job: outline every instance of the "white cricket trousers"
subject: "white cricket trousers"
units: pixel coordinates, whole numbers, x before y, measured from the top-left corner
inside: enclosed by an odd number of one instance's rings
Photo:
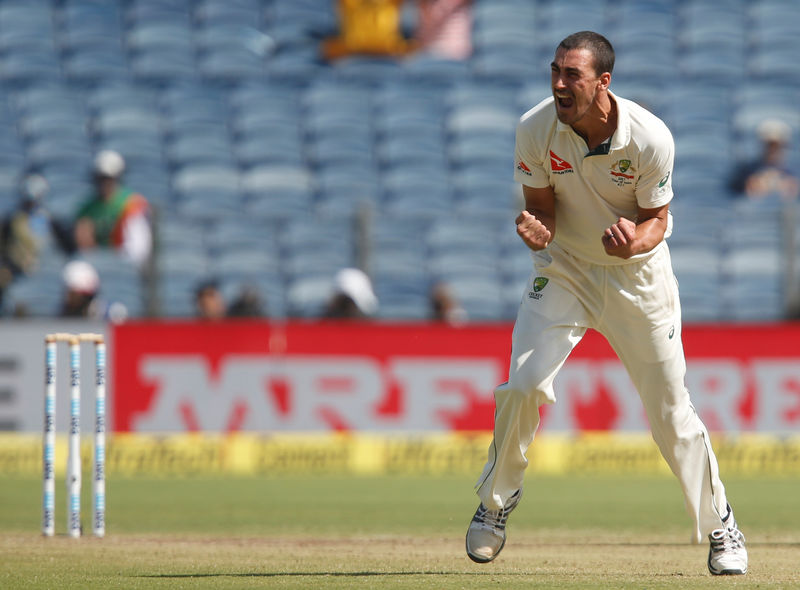
[[[605,336],[627,370],[642,400],[655,442],[683,489],[687,509],[694,521],[693,540],[699,542],[715,529],[721,528],[722,519],[727,513],[727,500],[707,430],[695,411],[684,383],[686,367],[681,338],[680,302],[667,245],[663,241],[646,259],[606,266],[596,265],[573,257],[555,244],[534,254],[534,268],[517,315],[513,333],[509,380],[494,390],[496,406],[494,432],[487,463],[477,484],[477,492],[485,507],[495,510],[501,508],[515,491],[521,488],[528,461],[526,455],[540,422],[539,405],[556,402],[552,382],[568,356],[590,327]]]

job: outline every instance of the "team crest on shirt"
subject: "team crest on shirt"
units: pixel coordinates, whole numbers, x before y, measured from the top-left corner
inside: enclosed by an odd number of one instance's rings
[[[528,297],[534,299],[541,299],[542,295],[541,291],[545,288],[549,281],[549,279],[545,277],[535,277],[532,284],[532,291],[528,292]]]
[[[611,180],[619,187],[625,186],[633,184],[635,168],[631,164],[631,160],[627,159],[621,159],[611,165],[610,170]]]

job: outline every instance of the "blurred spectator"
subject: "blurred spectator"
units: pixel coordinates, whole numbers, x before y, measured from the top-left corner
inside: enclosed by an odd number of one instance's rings
[[[418,43],[418,50],[428,53],[436,57],[455,60],[465,60],[472,54],[471,34],[472,20],[472,0],[417,0],[418,20],[415,38]]]
[[[88,262],[81,260],[72,260],[66,264],[62,272],[63,288],[64,292],[60,312],[60,317],[81,318],[87,318],[117,322],[124,321],[128,314],[126,307],[120,302],[107,302],[100,298],[99,294],[101,285],[100,278],[95,268]]]
[[[762,144],[762,152],[758,158],[750,162],[738,166],[730,181],[730,189],[736,193],[752,199],[760,199],[774,195],[786,200],[797,198],[800,185],[796,174],[788,168],[785,162],[787,148],[791,138],[791,130],[788,125],[778,119],[768,119],[760,124],[757,131]]]
[[[100,284],[99,275],[91,264],[84,261],[77,260],[69,262],[65,267],[62,274],[64,293],[60,315],[64,317],[90,317],[95,314],[92,308],[98,295]]]
[[[377,313],[378,303],[370,278],[362,271],[355,268],[344,268],[337,273],[334,280],[334,291],[326,306],[323,317],[342,319],[356,319],[369,317]]]
[[[206,320],[219,320],[226,317],[226,304],[217,281],[213,279],[209,279],[200,283],[195,290],[195,302],[196,318]]]
[[[402,11],[404,0],[338,0],[339,30],[338,36],[325,39],[322,45],[322,52],[325,59],[332,60],[353,55],[402,56],[410,51],[409,41],[402,35]]]
[[[49,243],[52,237],[58,241],[61,229],[57,222],[52,220],[45,207],[45,198],[49,190],[49,186],[45,178],[38,174],[29,174],[24,177],[19,187],[19,200],[16,208],[3,219],[0,225],[0,302],[6,288],[19,276],[30,275],[37,269],[42,251]]]
[[[130,190],[122,184],[122,178],[125,168],[125,162],[120,154],[112,150],[103,150],[96,155],[92,172],[95,189],[78,210],[74,228],[75,243],[78,250],[86,250],[98,247],[110,247],[119,250],[140,268],[149,259],[152,248],[152,235],[149,216],[149,206],[145,197]]]
[[[228,308],[228,316],[244,318],[263,317],[265,315],[265,309],[261,295],[257,288],[252,285],[244,285],[241,290]]]
[[[468,319],[467,314],[456,298],[449,286],[441,281],[432,286],[430,297],[431,307],[431,317],[434,321],[443,322],[452,325],[463,325]]]

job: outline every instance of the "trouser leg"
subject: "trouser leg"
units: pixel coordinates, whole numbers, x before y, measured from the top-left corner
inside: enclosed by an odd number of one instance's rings
[[[539,423],[539,405],[555,402],[552,383],[555,376],[571,351],[585,333],[585,329],[577,327],[553,325],[550,319],[531,311],[524,303],[518,315],[514,330],[509,381],[500,385],[494,391],[496,407],[493,440],[489,448],[488,459],[477,485],[477,492],[484,505],[491,510],[501,509],[513,493],[522,487],[524,472],[528,463],[526,452],[533,440]]]
[[[710,443],[708,432],[691,402],[689,394],[684,384],[685,362],[682,352],[674,357],[658,363],[636,362],[625,362],[635,386],[640,393],[651,428],[653,438],[669,466],[678,479],[683,491],[687,510],[694,521],[693,542],[700,542],[714,529],[720,528],[722,516],[726,514],[727,501],[724,487],[720,479],[718,463]]]
[[[720,528],[722,516],[726,514],[726,493],[720,478],[717,460],[711,447],[708,433],[691,402],[689,393],[685,386],[686,363],[681,340],[681,320],[677,289],[672,273],[667,251],[657,255],[637,272],[649,275],[643,284],[650,286],[646,292],[628,291],[625,296],[637,295],[637,306],[626,306],[621,302],[607,307],[614,312],[606,317],[601,330],[607,337],[625,366],[642,400],[651,428],[653,438],[671,469],[678,479],[683,491],[687,509],[694,522],[693,540],[699,542],[715,529]],[[611,292],[622,292],[610,280]]]

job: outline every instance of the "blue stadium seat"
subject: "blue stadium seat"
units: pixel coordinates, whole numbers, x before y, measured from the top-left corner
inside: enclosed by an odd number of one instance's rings
[[[178,168],[185,166],[205,164],[234,167],[236,164],[229,138],[202,134],[194,135],[185,134],[175,138],[169,143],[166,149],[166,155],[171,166]]]
[[[241,166],[247,168],[255,166],[276,164],[285,165],[302,166],[305,160],[304,145],[298,128],[293,125],[278,125],[266,124],[261,127],[249,130],[247,135],[241,137],[234,142],[233,149],[237,160]]]
[[[6,88],[28,85],[34,83],[38,84],[46,81],[59,82],[62,75],[60,62],[55,50],[49,47],[32,46],[20,48],[0,56],[0,79],[4,84]]]
[[[201,25],[234,25],[258,27],[262,25],[263,17],[262,4],[261,0],[201,0],[195,4],[193,15],[194,21]]]
[[[164,121],[158,112],[137,106],[125,106],[118,108],[113,108],[103,111],[97,111],[91,123],[93,132],[102,135],[108,135],[126,131],[130,132],[149,133],[159,132],[163,129]]]
[[[180,80],[191,80],[197,76],[197,68],[193,48],[177,44],[173,46],[164,47],[156,45],[152,46],[145,45],[130,56],[130,63],[132,72],[136,79],[148,84],[165,84]]]
[[[127,28],[132,29],[142,26],[175,23],[182,25],[188,25],[191,21],[190,7],[188,3],[180,1],[162,0],[134,0],[127,4],[124,16],[124,23]]]
[[[350,236],[351,220],[340,217],[317,217],[312,220],[316,223],[309,224],[308,219],[288,218],[279,236],[279,243],[283,272],[290,281],[303,276],[323,276],[333,277],[336,271],[341,268],[355,266],[355,250]],[[313,231],[317,228],[321,231]]]
[[[498,131],[475,131],[457,135],[452,138],[448,146],[448,156],[451,163],[454,167],[463,170],[467,170],[477,167],[490,168],[505,171],[509,177],[512,169],[514,148],[514,134],[506,128]]]
[[[446,123],[447,129],[451,134],[465,134],[475,132],[484,132],[488,131],[513,133],[520,115],[515,110],[509,107],[498,107],[486,105],[484,106],[468,106],[452,109]]]
[[[295,27],[296,31],[309,37],[315,39],[334,34],[338,28],[338,20],[333,3],[325,2],[320,2],[316,0],[273,0],[267,10],[267,20],[269,32],[273,34],[285,28],[291,29]]]
[[[464,247],[459,251],[452,249],[434,250],[430,252],[427,265],[430,276],[436,280],[450,281],[456,279],[479,277],[490,278],[494,281],[499,281],[500,275],[498,268],[498,252],[481,244]]]
[[[438,131],[426,132],[424,126],[420,134],[415,133],[416,127],[407,128],[401,133],[388,133],[376,142],[374,149],[381,165],[387,169],[397,166],[430,164],[445,169],[448,165],[447,155],[444,141]]]
[[[136,83],[130,79],[124,81],[116,80],[87,89],[86,103],[92,112],[109,112],[120,109],[137,108],[146,111],[154,111],[158,109],[157,98],[157,92],[150,88]]]
[[[156,236],[158,243],[158,247],[165,250],[182,249],[194,250],[200,252],[206,249],[205,239],[207,234],[203,229],[195,224],[188,224],[181,217],[167,214],[157,218],[156,232]]]
[[[198,277],[206,275],[209,271],[210,267],[210,261],[205,250],[200,250],[190,247],[174,247],[160,253],[158,265],[158,269],[162,277],[166,277],[172,275],[190,275],[194,277]]]
[[[208,277],[204,271],[194,272],[177,268],[170,270],[161,270],[161,276],[158,297],[161,315],[167,317],[188,318],[196,315],[196,309],[194,303],[196,289],[200,282]]]
[[[227,276],[236,276],[242,278],[256,278],[263,275],[279,276],[281,261],[277,258],[276,253],[269,250],[256,248],[251,245],[237,246],[228,245],[215,253],[210,259],[209,269],[211,274],[218,277]]]
[[[51,7],[49,3],[38,3],[11,0],[0,4],[0,48],[4,53],[11,54],[38,49],[55,55],[55,31]]]
[[[383,270],[379,270],[371,275],[375,292],[379,302],[377,316],[381,318],[407,320],[421,320],[428,319],[431,315],[430,287],[431,283],[427,273],[413,274],[393,272],[393,266],[389,265]],[[423,268],[418,264],[417,269]]]
[[[245,194],[245,210],[248,214],[256,216],[301,216],[307,214],[313,204],[314,195],[313,176],[306,168],[290,165],[266,164],[261,166],[257,166],[243,173],[241,187]]]
[[[243,193],[239,192],[236,186],[228,187],[217,186],[213,188],[196,187],[190,190],[175,190],[170,205],[175,215],[185,218],[186,220],[203,221],[232,218],[240,218],[245,199]]]
[[[277,236],[281,248],[285,250],[301,249],[305,248],[316,249],[323,245],[329,245],[336,250],[342,247],[349,248],[351,232],[349,230],[352,226],[352,219],[346,215],[333,215],[329,216],[321,216],[313,218],[313,223],[309,223],[309,218],[295,218],[279,224]]]
[[[374,211],[380,193],[376,179],[362,178],[356,175],[340,175],[332,174],[318,176],[318,194],[315,207],[317,212],[323,214],[332,214],[339,213],[352,215],[364,211]]]
[[[94,84],[100,81],[106,83],[114,79],[126,80],[129,76],[130,72],[126,58],[118,46],[98,45],[89,47],[85,47],[78,51],[74,51],[64,59],[64,74],[67,79],[75,83],[86,85]]]
[[[208,45],[200,54],[198,58],[198,70],[200,74],[211,81],[232,84],[251,79],[257,79],[263,77],[266,71],[264,63],[263,56],[247,46],[212,46]]]
[[[504,317],[503,286],[500,281],[491,277],[477,275],[473,276],[463,275],[465,276],[448,278],[447,283],[457,300],[465,310],[469,319],[473,321],[496,321]]]
[[[195,190],[209,190],[218,189],[226,191],[240,187],[240,173],[237,167],[229,166],[211,166],[197,165],[186,166],[176,171],[172,177],[173,189],[183,193],[189,193]]]
[[[9,316],[19,314],[23,316],[42,317],[51,317],[59,315],[62,296],[62,290],[60,273],[40,271],[34,275],[18,279],[7,288],[3,301],[4,315]]]
[[[288,282],[286,292],[286,310],[290,316],[310,318],[321,317],[325,306],[333,291],[333,275],[336,269],[330,273],[317,276],[302,276]]]
[[[576,31],[585,30],[593,30],[611,37],[607,23],[607,13],[604,5],[590,0],[568,3],[552,2],[539,4],[536,14],[538,27],[542,34],[538,36],[540,49],[551,59],[556,46],[566,36]]]
[[[340,59],[332,64],[332,72],[336,78],[346,82],[351,82],[377,84],[390,80],[396,79],[401,72],[402,65],[395,59],[383,59],[372,57],[351,56]]]
[[[145,310],[145,297],[142,280],[138,270],[128,259],[114,250],[97,249],[81,254],[81,258],[90,263],[96,270],[100,278],[100,297],[108,303],[116,302],[124,305],[130,317],[141,317]]]
[[[470,67],[468,61],[446,59],[424,54],[419,54],[408,58],[402,63],[403,76],[407,79],[413,82],[418,81],[433,81],[437,82],[446,81],[452,81],[463,78],[468,75],[470,71]]]
[[[266,117],[273,116],[273,120],[279,120],[288,116],[293,118],[299,116],[302,91],[302,86],[279,79],[267,79],[250,81],[234,87],[229,90],[227,94],[230,105],[233,111],[241,115],[248,114],[256,115],[260,114]]]
[[[412,212],[416,210],[434,213],[448,211],[453,205],[448,171],[435,166],[398,166],[387,171],[381,176],[383,193],[382,200],[385,210],[393,212]]]
[[[780,246],[761,245],[733,249],[723,259],[722,270],[724,279],[723,302],[727,306],[726,311],[736,320],[762,321],[767,320],[779,320],[784,316],[785,306],[783,295],[783,283],[784,269]]]
[[[762,82],[778,78],[792,82],[796,82],[800,73],[800,64],[796,58],[800,49],[800,41],[795,44],[772,47],[767,47],[751,53],[746,62],[746,70],[754,77]],[[794,27],[792,35],[797,31]],[[800,18],[796,22],[800,23]]]
[[[277,238],[278,226],[268,220],[244,218],[240,215],[232,215],[213,218],[204,233],[204,238],[209,252],[213,255],[217,252],[230,248],[236,248],[240,249],[248,247],[254,249],[273,253],[274,257],[279,257],[279,251]]]

